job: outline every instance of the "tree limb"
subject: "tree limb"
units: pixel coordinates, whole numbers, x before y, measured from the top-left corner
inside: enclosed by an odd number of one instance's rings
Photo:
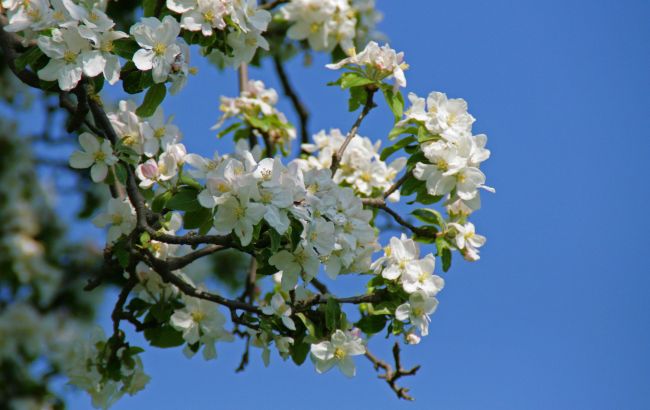
[[[400,347],[397,341],[392,349],[394,361],[394,367],[382,360],[378,358],[368,350],[366,350],[365,356],[372,362],[375,370],[383,369],[384,373],[379,375],[378,377],[385,380],[393,391],[395,392],[398,398],[411,401],[415,399],[408,394],[409,390],[408,388],[398,386],[396,382],[402,377],[415,375],[421,366],[417,365],[409,370],[404,369],[401,364],[400,351]]]
[[[292,103],[294,110],[299,118],[300,126],[301,144],[305,144],[309,143],[309,136],[308,125],[310,113],[304,104],[300,99],[290,81],[279,56],[273,54],[273,59],[276,72],[283,88],[284,94],[289,98]],[[278,2],[269,3],[269,4],[278,3]]]
[[[365,104],[362,110],[339,149],[332,158],[332,163],[330,167],[333,176],[338,168],[344,152],[351,141],[355,137],[360,126],[367,114],[376,106],[373,100],[374,95],[376,91],[376,88],[366,88],[367,95]]]

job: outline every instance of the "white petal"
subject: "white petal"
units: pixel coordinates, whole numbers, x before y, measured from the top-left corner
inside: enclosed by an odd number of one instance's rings
[[[146,71],[152,69],[153,65],[152,61],[155,53],[151,50],[141,49],[135,53],[133,57],[133,61],[136,66],[139,70]]]

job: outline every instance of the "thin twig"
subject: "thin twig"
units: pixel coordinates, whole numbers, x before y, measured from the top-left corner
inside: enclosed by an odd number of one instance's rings
[[[411,172],[405,172],[403,176],[393,183],[393,184],[389,189],[384,192],[383,197],[384,199],[388,198],[388,197],[402,186],[411,175]]]
[[[310,115],[308,110],[305,105],[300,99],[297,93],[291,83],[279,56],[273,54],[273,59],[276,72],[283,88],[284,94],[291,100],[294,110],[298,117],[300,124],[301,144],[305,144],[309,143],[309,137],[308,124]]]
[[[376,106],[373,101],[373,97],[376,91],[374,88],[366,88],[366,92],[367,94],[365,103],[363,108],[356,120],[339,149],[332,157],[332,163],[330,167],[333,176],[340,165],[340,162],[347,147],[351,141],[356,135],[359,128],[364,119],[371,110]]]
[[[396,382],[400,377],[415,375],[420,368],[420,364],[415,366],[409,370],[405,370],[401,365],[400,350],[399,344],[397,341],[392,349],[394,361],[394,367],[382,360],[378,358],[368,350],[366,350],[365,356],[372,362],[375,370],[383,369],[384,373],[379,375],[378,377],[385,380],[396,394],[398,398],[411,401],[415,399],[408,394],[409,390],[408,388],[398,386]]]

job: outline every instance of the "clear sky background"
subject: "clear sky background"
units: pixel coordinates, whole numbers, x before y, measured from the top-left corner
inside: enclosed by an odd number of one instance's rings
[[[405,51],[411,69],[407,72],[408,90],[423,95],[435,90],[466,99],[476,120],[475,131],[488,134],[492,158],[483,165],[495,195],[483,193],[483,208],[473,217],[478,230],[489,238],[479,262],[471,264],[455,259],[431,325],[430,336],[417,346],[405,348],[404,363],[423,365],[417,377],[402,380],[416,398],[414,403],[399,402],[363,357],[357,360],[358,376],[350,381],[336,371],[319,376],[309,362],[300,368],[273,355],[270,369],[263,368],[258,350],[252,350],[252,362],[245,373],[235,374],[243,344],[218,345],[219,360],[185,359],[180,349],[149,349],[143,356],[146,370],[153,378],[147,388],[136,396],[123,398],[114,409],[359,409],[650,409],[650,269],[647,262],[650,134],[650,2],[627,0],[504,1],[378,0],[386,19],[380,26],[394,48]],[[218,95],[237,95],[234,72],[223,74],[200,60],[193,61],[202,70],[179,96],[169,98],[165,105],[183,131],[188,149],[209,156],[214,149],[228,149],[208,129],[218,119]],[[312,132],[333,127],[348,130],[355,117],[347,112],[346,93],[323,85],[337,76],[322,67],[326,61],[319,57],[310,69],[295,61],[288,67],[303,99],[310,103]],[[390,128],[390,117],[384,107],[370,114],[359,134],[382,139]],[[270,64],[250,75],[279,89]],[[72,410],[89,408],[89,398],[83,393],[69,393]],[[370,347],[387,356],[390,343],[378,337],[370,340]],[[114,298],[109,294],[100,320],[106,326]],[[292,113],[286,100],[279,105],[286,113]],[[97,238],[97,230],[86,233]]]

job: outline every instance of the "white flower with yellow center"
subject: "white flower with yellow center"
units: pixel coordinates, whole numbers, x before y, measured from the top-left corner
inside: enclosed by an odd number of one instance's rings
[[[111,225],[108,231],[107,239],[108,243],[113,243],[123,235],[127,235],[132,232],[136,225],[135,210],[128,199],[121,200],[117,198],[109,199],[106,213],[100,214],[92,220],[96,227],[103,227],[107,225]]]
[[[204,345],[203,355],[206,360],[216,357],[215,342],[219,340],[228,341],[233,341],[233,336],[225,330],[226,319],[218,310],[216,305],[212,302],[184,295],[183,300],[186,304],[183,308],[176,310],[170,319],[171,326],[182,333],[183,339],[190,345],[200,342]],[[184,352],[187,356],[192,356],[194,352],[188,348]]]
[[[84,132],[79,137],[79,142],[83,150],[73,152],[68,162],[72,168],[80,169],[91,168],[91,179],[95,182],[99,182],[104,180],[108,173],[109,167],[114,165],[118,162],[118,158],[114,155],[110,141],[105,139],[101,141],[90,133]]]
[[[420,270],[410,270],[401,276],[401,280],[402,286],[407,293],[413,293],[419,290],[423,291],[430,296],[435,296],[444,286],[444,280],[439,276],[433,274],[435,266],[435,259],[432,254],[428,254],[417,262]]]
[[[176,160],[173,155],[165,151],[159,158],[158,161],[152,158],[148,160],[144,163],[137,166],[136,171],[136,175],[141,181],[139,185],[141,188],[148,189],[156,183],[167,181],[175,177],[178,173],[178,166]]]
[[[291,318],[292,311],[290,306],[285,303],[283,296],[279,293],[275,293],[271,299],[270,304],[262,308],[262,312],[266,315],[274,315],[280,317],[281,321],[287,328],[291,330],[295,330],[295,324]]]
[[[315,365],[317,373],[323,373],[329,370],[336,364],[341,372],[348,377],[353,377],[356,373],[356,369],[352,357],[365,354],[366,349],[362,339],[354,332],[348,331],[336,330],[332,335],[329,341],[325,341],[311,345],[311,358]]]
[[[142,18],[140,22],[131,27],[130,31],[141,48],[133,55],[133,62],[139,70],[145,71],[152,70],[153,79],[155,83],[162,83],[166,81],[174,63],[178,55],[182,53],[181,47],[177,43],[177,38],[180,32],[180,27],[177,21],[171,16],[165,16],[162,21],[154,17],[148,17]]]
[[[40,36],[37,42],[38,46],[50,59],[47,65],[37,72],[38,78],[48,81],[57,81],[60,89],[66,91],[72,90],[81,79],[83,74],[89,77],[95,77],[103,72],[106,62],[99,50],[92,50],[90,42],[79,34],[79,30],[75,26],[70,28],[54,29],[51,37],[45,36]]]
[[[402,321],[408,321],[419,329],[422,336],[428,335],[428,326],[430,322],[429,315],[435,312],[438,304],[438,300],[435,297],[427,295],[422,289],[410,294],[409,301],[397,307],[395,314],[396,319]]]
[[[215,230],[218,235],[227,235],[234,231],[241,242],[242,246],[247,246],[251,241],[254,228],[261,220],[265,213],[265,209],[264,205],[258,203],[250,202],[246,196],[241,195],[238,197],[230,196],[227,200],[218,206],[214,219],[214,226]]]
[[[456,234],[454,238],[457,248],[464,252],[462,253],[466,260],[475,261],[479,259],[479,255],[478,248],[482,247],[486,241],[486,237],[475,233],[475,226],[470,222],[468,222],[463,225],[456,223],[450,223],[449,226],[455,230]]]
[[[317,255],[310,247],[306,247],[301,244],[292,252],[283,249],[271,256],[268,262],[273,266],[282,271],[281,284],[282,291],[290,291],[295,287],[301,274],[304,274],[305,281],[308,282],[318,273],[320,262]]]
[[[394,78],[394,88],[405,87],[407,83],[404,72],[409,66],[404,61],[404,52],[398,53],[387,44],[381,47],[375,42],[371,40],[360,53],[352,55],[334,64],[327,64],[326,67],[333,70],[339,69],[347,65],[354,66],[364,67],[369,78],[379,81],[383,81],[385,79]]]

